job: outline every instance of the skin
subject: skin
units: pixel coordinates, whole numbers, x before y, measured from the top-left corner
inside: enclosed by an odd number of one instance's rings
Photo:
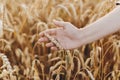
[[[37,41],[42,42],[49,42],[45,45],[48,47],[51,47],[52,50],[58,50],[58,49],[52,42],[51,43],[47,37],[45,37],[44,33],[50,34],[49,35],[57,40],[64,49],[72,49],[77,48],[81,46],[92,42],[102,38],[119,30],[120,30],[120,6],[117,6],[115,9],[103,17],[94,22],[89,25],[88,24],[85,28],[79,29],[75,27],[75,26],[68,22],[61,21],[57,21],[53,20],[54,24],[58,26],[58,28],[50,29],[44,31],[39,34],[40,35],[40,39]]]

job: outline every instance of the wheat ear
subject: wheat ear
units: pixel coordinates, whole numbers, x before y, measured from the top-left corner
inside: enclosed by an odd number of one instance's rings
[[[63,48],[57,40],[53,38],[49,35],[46,33],[43,34],[53,43],[61,50],[63,50]]]

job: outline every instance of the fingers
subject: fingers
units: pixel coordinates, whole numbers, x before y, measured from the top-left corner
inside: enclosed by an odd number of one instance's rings
[[[59,49],[51,42],[49,43],[48,44],[47,42],[46,47],[51,47],[51,50],[55,51]]]
[[[46,30],[40,33],[39,32],[40,39],[37,41],[42,42],[48,42],[50,40],[46,37],[48,36],[45,36],[45,32],[46,33],[50,35],[55,35],[56,32],[55,29],[49,29],[51,30]]]
[[[57,30],[58,29],[48,29],[50,30],[46,30],[44,31],[39,33],[40,38],[41,37],[45,36],[44,33],[46,33],[50,35],[55,35]]]
[[[46,43],[46,47],[50,47],[51,49],[51,50],[55,51],[59,49],[53,44],[55,43],[49,42],[48,38],[44,37],[41,38],[37,41],[42,42],[48,42],[50,43]]]
[[[47,33],[51,35],[55,34],[55,31],[54,30],[48,31],[47,30],[45,31],[40,33],[40,37],[42,37],[37,41],[42,42],[48,42],[50,43],[46,43],[46,47],[50,47],[51,49],[51,50],[55,51],[59,49],[53,44],[55,43],[49,42],[50,40],[43,34],[46,33]],[[54,37],[53,35],[52,37]]]
[[[49,43],[48,44],[47,42],[46,47],[51,47],[55,45],[51,42]]]
[[[58,49],[54,44],[54,43],[48,41],[50,41],[47,37],[46,35],[45,37],[45,33],[46,33],[52,37],[56,37],[57,32],[58,32],[62,29],[60,28],[54,28],[56,29],[51,29],[43,31],[44,32],[39,33],[40,39],[37,41],[42,42],[50,42],[46,44],[46,47],[50,47],[52,51],[53,50],[58,50]],[[55,25],[60,26],[58,27],[63,27],[64,28],[67,24],[67,22],[59,21],[54,21]]]
[[[42,42],[48,42],[50,40],[46,37],[42,37],[37,41]]]
[[[59,27],[62,27],[64,29],[71,24],[69,22],[59,21],[53,20],[54,24]]]
[[[58,50],[58,48],[54,46],[55,47],[51,47],[51,50],[56,51]]]
[[[39,35],[41,37],[45,36],[44,35],[44,31],[42,32],[40,32]]]

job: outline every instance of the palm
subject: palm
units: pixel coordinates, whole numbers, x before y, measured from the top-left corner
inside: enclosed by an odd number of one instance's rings
[[[59,42],[61,46],[65,49],[72,49],[78,47],[77,44],[78,44],[77,41],[78,40],[77,37],[77,30],[76,29],[72,29],[72,32],[71,30],[68,26],[68,29],[62,30],[64,29],[58,29],[56,32],[56,36],[55,37]]]

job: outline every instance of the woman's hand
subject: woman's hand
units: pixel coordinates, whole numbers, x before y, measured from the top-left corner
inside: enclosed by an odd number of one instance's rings
[[[80,29],[76,28],[75,26],[68,22],[58,21],[54,21],[54,23],[57,27],[58,25],[58,28],[50,29],[44,31],[40,33],[40,37],[39,41],[42,42],[48,42],[46,45],[47,47],[51,47],[52,50],[57,50],[58,49],[54,43],[50,42],[49,41],[49,40],[45,35],[45,33],[49,35],[53,38],[58,41],[61,46],[65,49],[71,49],[76,48],[80,46],[80,38],[79,40],[80,35],[79,32],[80,34]]]
[[[64,49],[71,49],[76,48],[81,46],[92,42],[104,37],[117,31],[120,30],[120,6],[117,6],[116,8],[106,15],[92,23],[88,25],[82,29],[78,29],[73,25],[71,23],[60,21],[54,21],[54,24],[58,26],[58,28],[46,30],[46,31],[40,33],[40,37],[42,37],[38,40],[41,42],[44,42],[49,41],[47,37],[43,34],[45,33],[49,34],[52,37],[57,40]],[[50,42],[46,44],[47,47],[51,47],[51,49],[56,50],[57,50],[57,47],[51,42]]]

